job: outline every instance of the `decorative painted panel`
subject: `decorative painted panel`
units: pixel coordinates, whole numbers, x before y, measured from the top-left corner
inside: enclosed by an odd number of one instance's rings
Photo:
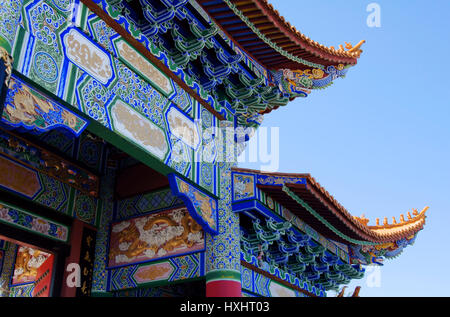
[[[0,222],[1,222],[29,231],[42,235],[48,238],[64,242],[68,241],[70,229],[69,227],[47,219],[43,217],[34,214],[28,211],[25,211],[11,205],[0,202]]]
[[[169,150],[164,131],[155,124],[146,118],[121,100],[117,100],[111,108],[111,114],[114,130],[134,143],[138,145],[161,160],[164,160]]]
[[[33,199],[42,189],[42,187],[39,178],[38,172],[19,163],[14,161],[7,157],[0,154],[0,186],[6,188],[15,192],[23,195],[28,198]]]
[[[69,199],[68,194],[70,190],[69,186],[59,181],[44,174],[16,163],[15,168],[4,173],[2,172],[0,176],[0,186],[1,186],[10,191],[21,194],[40,204],[61,212],[67,214],[68,210]],[[0,170],[6,166],[2,162],[10,159],[0,154]],[[31,172],[22,173],[22,168]],[[35,192],[34,188],[39,188],[39,191]],[[7,178],[1,176],[8,176]],[[36,175],[37,179],[34,178]]]
[[[33,283],[36,279],[37,273],[39,268],[51,255],[51,254],[35,249],[28,247],[23,246],[19,246],[17,251],[14,269],[14,273],[12,277],[11,285],[16,285],[28,283]]]
[[[170,174],[168,178],[174,194],[179,195],[186,205],[191,215],[204,229],[206,231],[211,234],[217,234],[218,230],[218,204],[217,199],[210,196],[174,174]]]
[[[138,284],[142,284],[150,282],[155,282],[163,280],[167,280],[174,271],[174,267],[168,262],[161,262],[163,263],[158,263],[146,265],[138,268],[133,276]]]
[[[306,185],[306,178],[292,177],[275,176],[267,175],[257,175],[257,184],[266,185],[280,186],[288,183],[291,184],[302,184]]]
[[[204,234],[200,225],[195,222],[185,207],[142,216],[112,224],[111,229],[111,233],[109,255],[109,267],[123,266],[142,262],[146,262],[168,257],[176,256],[182,254],[197,252],[205,249],[205,243]]]
[[[118,38],[114,43],[116,50],[117,54],[119,58],[123,59],[126,64],[135,71],[157,87],[165,96],[169,96],[174,90],[174,89],[168,76],[163,73],[158,69],[138,52],[122,38]]]
[[[49,176],[67,184],[91,196],[97,196],[99,188],[99,178],[95,174],[91,173],[84,169],[79,167],[47,150],[35,145],[27,140],[13,134],[0,129],[0,151],[3,155],[27,167],[32,170],[41,172]],[[33,187],[37,192],[37,184]],[[25,193],[31,189],[26,190],[22,189]],[[34,196],[24,195],[30,197]]]
[[[94,78],[106,86],[114,77],[114,70],[111,58],[101,47],[90,39],[76,28],[67,28],[61,35],[64,50],[65,54],[70,61],[85,71]]]
[[[111,271],[110,285],[109,290],[114,291],[126,289],[147,287],[157,284],[155,285],[167,284],[174,281],[187,280],[204,276],[204,253],[195,253],[187,255],[176,257],[149,263],[129,266],[113,269]]]
[[[233,201],[237,201],[247,199],[254,198],[256,193],[255,188],[255,176],[251,175],[236,173],[232,173],[233,177]]]
[[[187,145],[192,148],[196,150],[200,144],[201,139],[200,138],[199,129],[196,122],[188,117],[175,107],[171,106],[167,112],[167,120],[169,128],[172,134],[177,138],[183,141]]]
[[[89,123],[71,111],[40,93],[15,76],[13,75],[11,79],[5,102],[5,106],[1,120],[10,126],[23,128],[29,130],[40,133],[61,127],[70,130],[74,135],[79,136]]]
[[[99,199],[87,195],[80,191],[76,190],[75,189],[73,197],[73,217],[85,222],[91,224],[95,225],[97,215],[100,211],[100,203]]]

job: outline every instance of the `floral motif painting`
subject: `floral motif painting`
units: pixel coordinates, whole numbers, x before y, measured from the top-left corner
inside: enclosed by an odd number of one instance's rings
[[[158,259],[175,256],[188,253],[196,252],[204,249],[205,245],[204,233],[201,226],[192,218],[185,207],[143,216],[112,224],[111,228],[109,258],[109,267],[115,267],[151,261]]]
[[[30,212],[19,209],[0,202],[0,222],[3,222],[13,226],[45,236],[49,238],[65,242],[68,241],[70,229],[66,226],[33,214]]]
[[[43,251],[24,246],[19,246],[17,252],[15,264],[14,269],[14,273],[12,279],[12,285],[16,285],[21,284],[34,282],[36,278],[38,268],[52,255]]]

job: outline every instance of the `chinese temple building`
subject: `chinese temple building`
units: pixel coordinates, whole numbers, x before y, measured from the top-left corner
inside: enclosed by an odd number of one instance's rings
[[[52,297],[101,296],[116,297],[205,296],[212,297],[271,296],[324,297],[329,290],[339,291],[353,279],[363,279],[366,265],[382,265],[383,260],[398,256],[406,246],[411,245],[424,225],[426,209],[370,225],[368,219],[353,216],[309,174],[270,173],[237,168],[237,158],[268,114],[291,101],[327,87],[357,64],[363,41],[354,46],[327,47],[310,39],[291,25],[265,0],[0,0],[0,297]]]

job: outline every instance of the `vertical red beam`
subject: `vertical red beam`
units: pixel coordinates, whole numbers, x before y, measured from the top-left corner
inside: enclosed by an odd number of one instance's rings
[[[77,287],[69,287],[67,280],[69,276],[74,271],[67,271],[68,265],[72,263],[80,264],[82,255],[81,252],[83,233],[84,228],[88,228],[92,230],[96,230],[95,228],[75,218],[72,225],[70,243],[71,247],[69,256],[66,259],[65,264],[64,277],[62,282],[63,284],[61,290],[61,297],[77,297]]]
[[[74,221],[71,230],[70,247],[71,245],[70,253],[68,257],[66,258],[64,274],[63,283],[61,291],[61,297],[76,297],[76,287],[69,287],[67,283],[67,278],[71,272],[67,272],[66,267],[71,263],[79,263],[80,259],[81,243],[82,240],[83,224],[80,220],[74,218]]]

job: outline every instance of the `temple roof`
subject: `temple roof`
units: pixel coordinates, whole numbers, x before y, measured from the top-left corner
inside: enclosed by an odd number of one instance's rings
[[[230,38],[260,63],[270,69],[290,68],[289,69],[321,68],[320,66],[354,65],[362,52],[360,48],[364,41],[359,42],[355,47],[348,43],[336,49],[316,42],[300,32],[280,15],[267,0],[197,0],[200,4]]]
[[[399,223],[394,217],[390,225],[386,217],[381,225],[377,218],[377,224],[373,226],[368,225],[369,220],[364,217],[356,217],[352,215],[323,187],[309,174],[269,173],[254,170],[235,168],[233,172],[250,173],[256,176],[256,187],[270,196],[326,237],[342,243],[360,245],[373,245],[391,243],[404,239],[410,239],[424,227],[428,207],[423,209],[420,213],[415,210],[407,215],[407,219],[401,214]]]

